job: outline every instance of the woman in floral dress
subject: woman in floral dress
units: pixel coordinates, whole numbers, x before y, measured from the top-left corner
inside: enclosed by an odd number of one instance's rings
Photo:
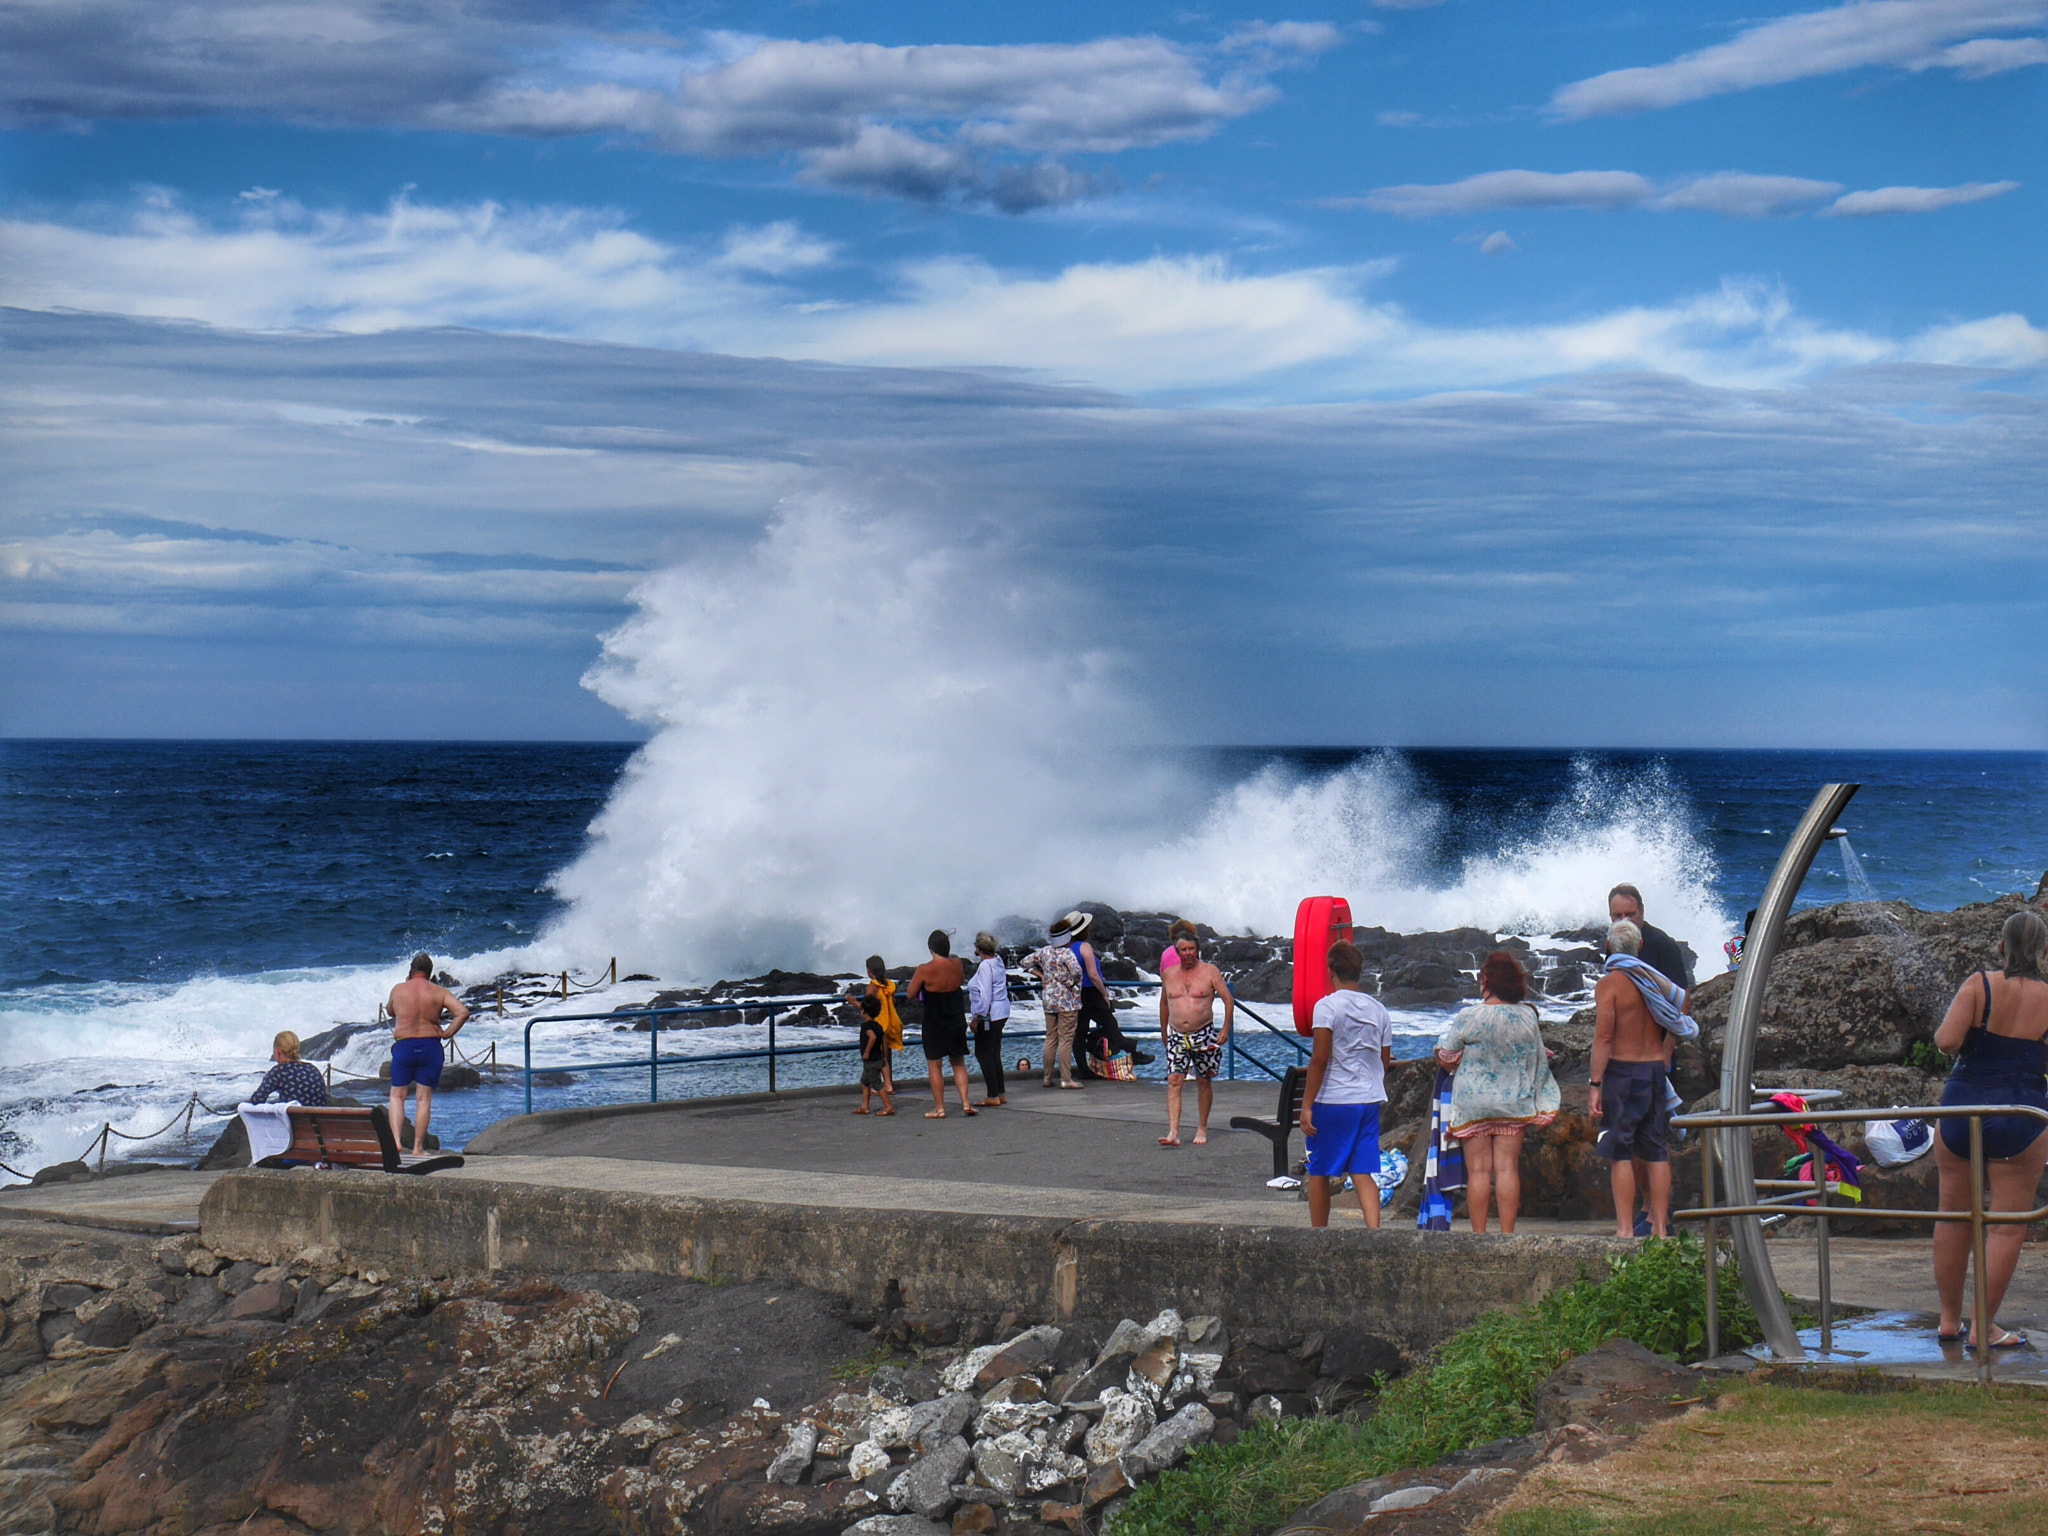
[[[1458,1013],[1437,1043],[1436,1056],[1443,1065],[1454,1070],[1450,1135],[1462,1144],[1466,1161],[1468,1211],[1475,1233],[1487,1232],[1489,1203],[1498,1204],[1501,1232],[1512,1234],[1520,1205],[1519,1161],[1524,1133],[1531,1126],[1549,1125],[1560,1107],[1560,1095],[1540,1032],[1538,1011],[1526,1001],[1528,976],[1519,961],[1507,951],[1495,951],[1480,971],[1481,1002]]]

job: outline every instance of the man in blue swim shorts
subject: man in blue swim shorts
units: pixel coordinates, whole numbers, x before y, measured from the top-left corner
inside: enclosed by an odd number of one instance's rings
[[[402,1137],[406,1089],[415,1091],[414,1144],[409,1155],[420,1156],[425,1150],[433,1090],[439,1085],[444,1063],[443,1042],[458,1033],[469,1017],[469,1010],[455,995],[432,981],[433,961],[424,952],[413,957],[407,980],[391,989],[387,1003],[394,1027],[389,1115],[394,1137]],[[445,1011],[451,1018],[445,1029],[440,1022]]]
[[[1336,990],[1316,1003],[1312,1017],[1313,1049],[1304,1088],[1300,1122],[1307,1149],[1307,1187],[1312,1227],[1328,1225],[1333,1188],[1349,1173],[1368,1228],[1379,1229],[1380,1112],[1386,1097],[1384,1075],[1392,1063],[1392,1021],[1383,1004],[1360,989],[1364,957],[1354,945],[1339,942],[1328,951],[1327,966]]]

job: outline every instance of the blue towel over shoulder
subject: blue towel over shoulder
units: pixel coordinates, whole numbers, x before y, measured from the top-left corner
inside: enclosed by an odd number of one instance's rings
[[[1609,973],[1622,973],[1637,987],[1656,1022],[1667,1032],[1680,1039],[1694,1038],[1698,1032],[1697,1023],[1683,1012],[1686,996],[1685,989],[1639,958],[1631,955],[1616,954],[1609,957],[1605,968]]]

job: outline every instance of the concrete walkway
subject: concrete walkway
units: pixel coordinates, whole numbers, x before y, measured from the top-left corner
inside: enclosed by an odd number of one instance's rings
[[[221,1173],[180,1170],[157,1170],[108,1178],[31,1187],[22,1186],[0,1191],[0,1219],[55,1221],[131,1232],[163,1234],[198,1230],[200,1203]]]

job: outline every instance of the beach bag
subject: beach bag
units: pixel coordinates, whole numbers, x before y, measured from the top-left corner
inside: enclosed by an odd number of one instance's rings
[[[1881,1167],[1892,1168],[1906,1165],[1926,1154],[1933,1146],[1933,1138],[1928,1124],[1916,1118],[1869,1121],[1865,1128],[1865,1139],[1871,1155]]]
[[[1100,1042],[1102,1048],[1092,1065],[1096,1074],[1103,1079],[1121,1081],[1136,1081],[1135,1066],[1130,1056],[1124,1053],[1110,1054],[1107,1040]]]

